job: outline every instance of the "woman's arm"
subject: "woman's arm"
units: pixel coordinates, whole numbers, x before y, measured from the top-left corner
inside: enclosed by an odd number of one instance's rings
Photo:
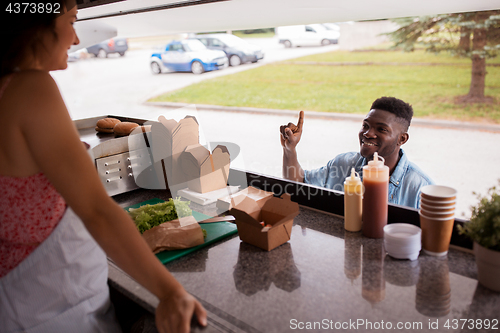
[[[56,84],[48,73],[40,72],[32,72],[19,80],[25,80],[24,85],[31,98],[19,99],[22,116],[21,131],[36,164],[63,197],[67,203],[81,219],[90,233],[111,259],[126,272],[160,299],[160,304],[157,309],[157,324],[160,332],[188,332],[190,320],[194,311],[202,324],[206,326],[206,313],[201,304],[189,295],[154,255],[140,235],[129,215],[108,196],[97,174],[95,167],[81,142],[77,131],[68,113]]]

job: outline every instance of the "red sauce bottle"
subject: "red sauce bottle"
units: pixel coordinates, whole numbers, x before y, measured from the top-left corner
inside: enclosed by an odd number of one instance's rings
[[[363,167],[363,182],[364,188],[362,216],[363,217],[362,230],[362,234],[367,237],[374,238],[383,238],[383,227],[387,224],[388,212],[388,193],[389,171],[388,166],[384,165],[384,159],[375,152],[373,161],[369,161],[367,165]]]

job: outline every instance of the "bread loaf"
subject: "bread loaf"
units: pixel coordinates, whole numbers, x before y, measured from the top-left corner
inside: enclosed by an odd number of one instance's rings
[[[114,133],[113,129],[116,124],[120,123],[120,120],[119,120],[115,118],[104,118],[97,121],[95,129],[96,131],[106,133]]]
[[[96,125],[95,129],[97,132],[104,133],[114,133],[113,129],[101,128],[97,126]]]
[[[120,122],[115,125],[113,129],[116,136],[125,136],[130,134],[134,128],[139,127],[139,125],[135,123],[129,122]]]

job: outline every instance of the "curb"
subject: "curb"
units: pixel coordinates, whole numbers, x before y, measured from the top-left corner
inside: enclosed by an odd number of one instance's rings
[[[411,126],[416,126],[440,128],[446,128],[458,130],[485,131],[487,132],[500,133],[500,125],[474,123],[470,122],[451,121],[441,120],[432,120],[420,118],[412,118]],[[293,110],[267,109],[263,108],[243,107],[232,107],[215,105],[195,104],[198,110],[204,110],[228,112],[240,112],[271,115],[288,115],[292,117],[297,117],[299,111]],[[338,120],[344,120],[361,122],[365,116],[358,114],[350,114],[327,112],[321,112],[304,110],[308,118]],[[144,105],[168,108],[173,109],[181,108],[191,104],[185,103],[163,102],[145,102]]]

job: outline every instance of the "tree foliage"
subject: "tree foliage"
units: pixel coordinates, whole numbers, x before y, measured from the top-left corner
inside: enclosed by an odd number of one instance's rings
[[[424,47],[427,51],[436,53],[447,51],[456,56],[467,57],[472,60],[471,79],[470,89],[468,94],[456,100],[460,103],[474,103],[493,102],[493,98],[485,96],[486,59],[496,57],[500,51],[500,10],[489,11],[445,14],[440,15],[404,18],[392,20],[401,27],[393,32],[388,34],[394,43],[394,47],[400,47],[407,51],[413,51],[416,45]]]
[[[419,46],[424,47],[428,52],[438,53],[442,51],[446,51],[458,56],[471,58],[475,53],[482,58],[492,58],[497,56],[500,51],[500,10],[491,11],[460,13],[393,19],[393,21],[401,27],[397,30],[388,34],[394,43],[394,47],[399,47],[406,51],[412,51]],[[486,31],[486,44],[482,50],[473,50],[472,45],[472,41],[474,32],[479,30]]]

